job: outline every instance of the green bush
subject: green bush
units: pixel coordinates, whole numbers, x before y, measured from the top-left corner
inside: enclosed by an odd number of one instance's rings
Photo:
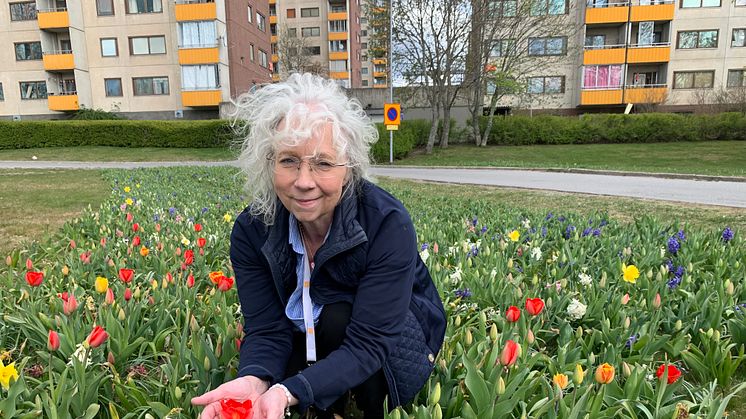
[[[398,131],[394,131],[393,151],[394,159],[400,159],[406,157],[409,152],[419,144],[426,142],[429,131],[429,122],[424,120],[402,121]],[[375,163],[388,163],[390,152],[389,143],[389,133],[384,124],[376,124],[379,134],[379,140],[371,147],[371,157]]]

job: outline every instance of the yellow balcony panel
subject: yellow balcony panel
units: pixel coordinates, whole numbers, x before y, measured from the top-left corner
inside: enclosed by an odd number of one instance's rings
[[[213,48],[186,48],[178,50],[179,64],[183,65],[202,64],[208,64],[219,63],[219,49],[215,47]]]
[[[273,74],[272,77],[272,81],[275,82],[279,82],[280,80],[280,75],[278,74]]]
[[[388,87],[387,84],[374,84],[373,87],[376,88],[386,88]]]
[[[348,52],[330,52],[329,55],[329,60],[344,60],[348,59],[349,56]]]
[[[623,64],[625,61],[625,48],[620,48],[587,49],[584,51],[583,62],[584,65],[594,65],[617,64]]]
[[[272,5],[275,4],[276,4],[276,0],[269,0],[268,4]]]
[[[387,72],[378,72],[374,71],[373,74],[374,77],[379,78],[386,78],[387,76]]]
[[[348,36],[347,32],[329,32],[328,37],[329,41],[340,40],[347,40]]]
[[[348,16],[347,12],[334,12],[328,14],[328,20],[347,20]]]
[[[62,53],[58,54],[43,54],[43,61],[44,67],[46,71],[69,71],[74,70],[75,66],[74,61],[74,57],[72,53]]]
[[[667,87],[662,86],[660,87],[628,87],[625,92],[624,101],[626,103],[661,103],[667,98]]]
[[[279,56],[276,54],[272,54],[271,56],[271,60],[273,63],[277,63],[279,60]]]
[[[214,107],[219,105],[221,100],[221,90],[203,90],[201,91],[182,91],[182,103],[184,107]]]
[[[212,3],[177,4],[176,3],[175,13],[177,21],[215,20],[217,17],[216,3]]]
[[[69,16],[67,11],[63,11],[41,12],[41,11],[37,14],[39,29],[52,29],[69,28]]]
[[[48,101],[49,109],[55,111],[74,111],[79,110],[78,95],[52,95],[48,97]]]
[[[581,93],[581,98],[580,105],[601,105],[622,104],[622,89],[606,89],[602,90],[583,90]]]
[[[586,8],[585,23],[588,24],[623,23],[627,21],[629,10],[629,6],[619,6],[617,7],[591,8]]]
[[[668,62],[670,59],[670,46],[653,46],[651,47],[639,47],[629,48],[627,60],[628,63],[651,63]]]
[[[349,77],[349,75],[347,71],[342,71],[344,72],[330,72],[329,74],[331,79],[348,79]]]
[[[276,35],[272,35],[271,38],[271,43],[277,43],[278,41],[278,36]]]
[[[384,58],[376,58],[378,59],[373,59],[373,64],[376,65],[385,65],[386,63],[386,59]]]
[[[270,16],[269,19],[269,23],[272,24],[277,24],[277,20],[278,21],[276,14],[275,16]]]
[[[675,4],[671,3],[669,4],[646,5],[642,6],[632,6],[630,18],[631,22],[652,21],[660,21],[673,20],[674,16]]]

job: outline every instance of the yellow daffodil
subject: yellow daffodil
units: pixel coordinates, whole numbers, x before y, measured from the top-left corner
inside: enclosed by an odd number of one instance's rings
[[[131,198],[127,198],[125,201],[126,204],[131,206],[131,204],[132,206],[134,201]]]
[[[11,382],[10,384],[11,377],[14,381],[18,380],[19,376],[17,371],[15,368],[14,363],[10,363],[10,364],[6,366],[0,360],[0,384],[4,389],[9,390]]]
[[[181,242],[184,246],[189,246],[190,244],[190,240],[186,239],[188,238],[182,237]]]
[[[624,281],[635,284],[637,279],[640,275],[638,268],[634,265],[630,265],[628,266],[623,266],[623,277]]]
[[[106,293],[107,290],[109,286],[109,283],[107,278],[98,276],[96,279],[95,284],[95,291],[101,294]]]
[[[560,374],[555,374],[553,377],[553,381],[560,389],[564,390],[567,386],[569,382],[568,376],[566,374],[558,373]]]
[[[123,189],[125,193],[129,193],[131,190],[132,189],[128,186],[125,186],[124,189]]]
[[[226,222],[230,222],[232,220],[232,216],[228,213],[226,213],[223,217],[223,218],[225,221]]]
[[[508,237],[511,241],[516,242],[518,241],[520,237],[520,233],[516,230],[513,230],[512,232],[508,234]]]

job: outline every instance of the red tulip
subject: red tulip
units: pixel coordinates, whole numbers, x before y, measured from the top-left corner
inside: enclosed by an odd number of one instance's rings
[[[71,314],[77,309],[79,304],[78,303],[74,295],[75,294],[71,294],[65,300],[63,297],[63,310],[64,314],[69,316]]]
[[[674,383],[679,379],[681,375],[681,371],[673,364],[669,364],[667,370],[668,374],[667,378],[667,382],[669,385]],[[666,365],[662,364],[656,371],[656,375],[658,379],[662,379],[663,375],[666,370]]]
[[[170,283],[174,282],[173,281],[173,277],[171,273],[169,271],[166,275],[166,280]]]
[[[107,288],[106,293],[105,300],[105,304],[109,305],[113,305],[115,301],[114,293],[113,292],[112,288]]]
[[[69,246],[71,249],[75,249],[77,246],[75,240],[70,240],[69,245]]]
[[[519,308],[515,306],[511,306],[507,309],[506,314],[506,319],[510,322],[515,322],[519,320],[521,313]]]
[[[33,264],[30,258],[27,258],[26,263],[26,269],[28,270],[32,270],[33,268]]]
[[[220,401],[221,419],[248,419],[252,417],[252,405],[251,400],[248,400],[241,402],[234,400],[224,399]]]
[[[187,278],[186,284],[188,288],[192,288],[194,286],[195,282],[194,275],[191,273],[190,272]]]
[[[186,250],[184,254],[184,263],[188,266],[192,264],[194,260],[194,251],[190,249],[188,250]]]
[[[219,290],[223,291],[227,291],[231,288],[232,288],[234,280],[232,278],[224,276],[221,276],[218,280],[217,286]]]
[[[106,237],[102,237],[100,240],[100,243],[101,247],[105,247],[106,245],[107,240]]]
[[[199,251],[200,256],[204,256],[204,248],[200,248]]]
[[[60,339],[58,333],[52,330],[49,331],[48,340],[48,350],[51,352],[58,350],[60,346]]]
[[[139,229],[139,224],[137,223],[133,223],[132,228],[134,232],[137,232]]]
[[[202,225],[198,223],[196,224],[194,224],[194,228],[195,232],[199,232],[202,231]]]
[[[141,240],[139,236],[135,236],[132,241],[132,245],[135,247],[140,246],[141,242]]]
[[[203,248],[206,244],[206,239],[201,237],[199,238],[198,238],[196,242],[198,247],[201,248]]]
[[[64,301],[62,302],[67,302],[68,300],[68,292],[61,292],[63,293],[58,293],[57,296],[61,298]]]
[[[522,257],[523,253],[523,249],[522,247],[518,247],[517,251],[517,255],[518,257]]]
[[[241,339],[235,338],[235,342],[237,350],[240,351],[241,343]]]
[[[499,361],[502,366],[509,367],[515,363],[520,353],[520,348],[518,344],[511,340],[507,340],[506,344],[501,353]]]
[[[527,298],[525,305],[527,311],[530,315],[535,316],[539,314],[543,311],[545,304],[541,298]]]
[[[125,283],[130,283],[132,280],[134,276],[134,270],[125,268],[121,268],[119,271],[119,278]]]
[[[30,271],[26,273],[26,278],[25,276],[26,281],[30,286],[34,287],[38,287],[42,283],[44,275],[43,272],[40,272]]]
[[[124,295],[124,297],[125,301],[129,301],[132,297],[132,292],[130,288],[126,288]]]
[[[126,219],[128,222],[132,222],[134,217],[133,216],[132,214],[128,212],[126,215]]]
[[[95,348],[101,345],[107,340],[109,336],[107,332],[100,326],[96,325],[90,334],[86,339],[85,344],[90,347]]]

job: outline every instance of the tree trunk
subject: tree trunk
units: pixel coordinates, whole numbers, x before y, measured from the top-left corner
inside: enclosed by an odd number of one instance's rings
[[[429,134],[428,140],[426,146],[426,154],[431,154],[435,141],[437,134],[438,129],[439,113],[439,107],[436,103],[435,106],[431,106],[431,128]]]
[[[450,106],[447,104],[443,104],[443,119],[441,135],[440,144],[440,148],[448,148],[450,129]]]
[[[489,110],[489,114],[484,134],[483,134],[480,145],[483,147],[487,145],[488,139],[491,133],[493,122],[495,109],[497,104],[498,98],[497,92],[492,96]]]
[[[472,135],[474,139],[476,146],[480,146],[482,142],[482,138],[480,126],[480,119],[482,115],[482,96],[481,81],[474,86],[473,102],[471,108],[471,127]]]

